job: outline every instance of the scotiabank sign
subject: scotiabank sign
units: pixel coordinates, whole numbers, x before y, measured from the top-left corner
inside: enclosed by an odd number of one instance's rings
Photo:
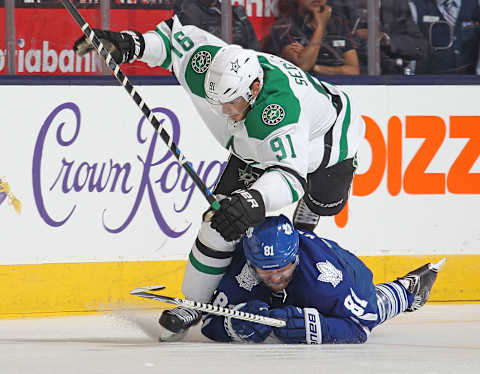
[[[102,73],[102,63],[94,51],[82,58],[78,58],[72,51],[72,47],[75,40],[82,35],[81,30],[64,7],[49,9],[16,8],[15,12],[16,32],[16,59],[17,73],[22,74],[92,75]],[[173,11],[166,9],[110,9],[110,29],[117,31],[131,29],[143,32],[154,29],[157,24],[173,15]],[[259,39],[263,38],[267,33],[276,13],[277,0],[249,1],[244,4],[239,1],[235,2],[246,6],[246,11]],[[127,75],[170,75],[164,68],[151,68],[140,62],[121,66]],[[93,29],[100,27],[100,9],[89,9],[80,9],[80,12]],[[5,43],[5,27],[1,27],[0,32],[0,74],[6,74],[7,70]],[[4,19],[4,8],[0,8],[0,19]]]
[[[70,15],[64,8],[48,9],[32,9],[20,8],[15,10],[16,28],[16,59],[17,73],[38,75],[51,74],[64,75],[101,74],[101,63],[96,53],[92,52],[83,58],[77,58],[72,49],[74,41],[83,33]],[[158,22],[168,18],[172,15],[172,11],[155,9],[112,9],[110,23],[112,30],[135,29],[144,32],[155,27]],[[152,69],[142,63],[126,64],[122,69],[128,74],[158,74],[163,75],[170,74],[162,68]],[[100,13],[98,9],[80,9],[80,12],[92,28],[100,27]],[[7,74],[5,51],[2,47],[0,51],[0,74]],[[0,46],[5,46],[5,27],[0,32]],[[0,9],[0,18],[3,19],[4,9]]]

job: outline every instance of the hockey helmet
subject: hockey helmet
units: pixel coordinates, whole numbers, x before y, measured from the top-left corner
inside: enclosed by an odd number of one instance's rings
[[[282,268],[293,262],[296,262],[298,258],[299,236],[289,219],[283,215],[278,216],[267,217],[262,224],[254,228],[249,229],[243,238],[243,249],[248,262],[253,266],[263,270],[274,270]]]
[[[259,79],[261,87],[263,84],[263,76],[264,74],[255,51],[251,50],[245,49],[237,45],[229,45],[220,49],[213,59],[205,76],[204,87],[207,98],[211,103],[216,104],[231,102],[242,96],[249,104],[253,104],[254,99],[250,87],[255,80]]]

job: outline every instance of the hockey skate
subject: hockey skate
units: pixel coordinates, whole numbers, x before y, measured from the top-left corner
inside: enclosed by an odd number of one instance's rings
[[[293,216],[293,222],[295,229],[304,230],[313,232],[319,221],[320,216],[310,210],[310,209],[306,204],[303,199],[298,203]]]
[[[397,279],[407,290],[410,293],[414,293],[414,300],[411,306],[404,311],[408,312],[412,312],[417,310],[423,306],[427,302],[432,288],[437,276],[438,272],[445,262],[447,258],[444,258],[435,264],[429,263],[424,265],[417,269],[410,272],[403,277]]]
[[[159,323],[163,328],[159,337],[159,341],[177,341],[183,339],[188,329],[193,326],[199,323],[201,318],[201,312],[179,306],[170,310],[165,310],[162,314],[159,320]]]

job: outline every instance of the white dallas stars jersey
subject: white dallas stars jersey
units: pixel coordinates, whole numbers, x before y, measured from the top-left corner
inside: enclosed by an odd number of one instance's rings
[[[141,60],[152,66],[160,66],[173,71],[179,82],[189,94],[202,119],[220,144],[228,149],[238,157],[257,168],[267,170],[251,187],[259,191],[264,199],[267,212],[279,209],[298,200],[303,196],[306,176],[320,167],[328,167],[355,155],[365,130],[364,122],[358,114],[352,110],[349,97],[336,87],[320,81],[280,57],[258,52],[258,59],[264,71],[264,84],[253,106],[248,112],[244,121],[233,123],[211,109],[205,95],[204,81],[208,66],[220,48],[226,45],[222,40],[194,26],[183,26],[176,17],[156,25],[156,29],[145,34],[145,51]]]

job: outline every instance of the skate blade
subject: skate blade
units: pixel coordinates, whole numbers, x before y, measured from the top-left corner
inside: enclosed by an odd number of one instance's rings
[[[166,287],[162,285],[152,285],[154,286],[149,286],[139,287],[131,290],[130,293],[130,294],[134,295],[142,292],[155,291],[159,291],[165,289]]]
[[[443,258],[443,259],[436,263],[437,264],[432,264],[431,269],[437,272],[439,271],[446,261],[446,258]]]

